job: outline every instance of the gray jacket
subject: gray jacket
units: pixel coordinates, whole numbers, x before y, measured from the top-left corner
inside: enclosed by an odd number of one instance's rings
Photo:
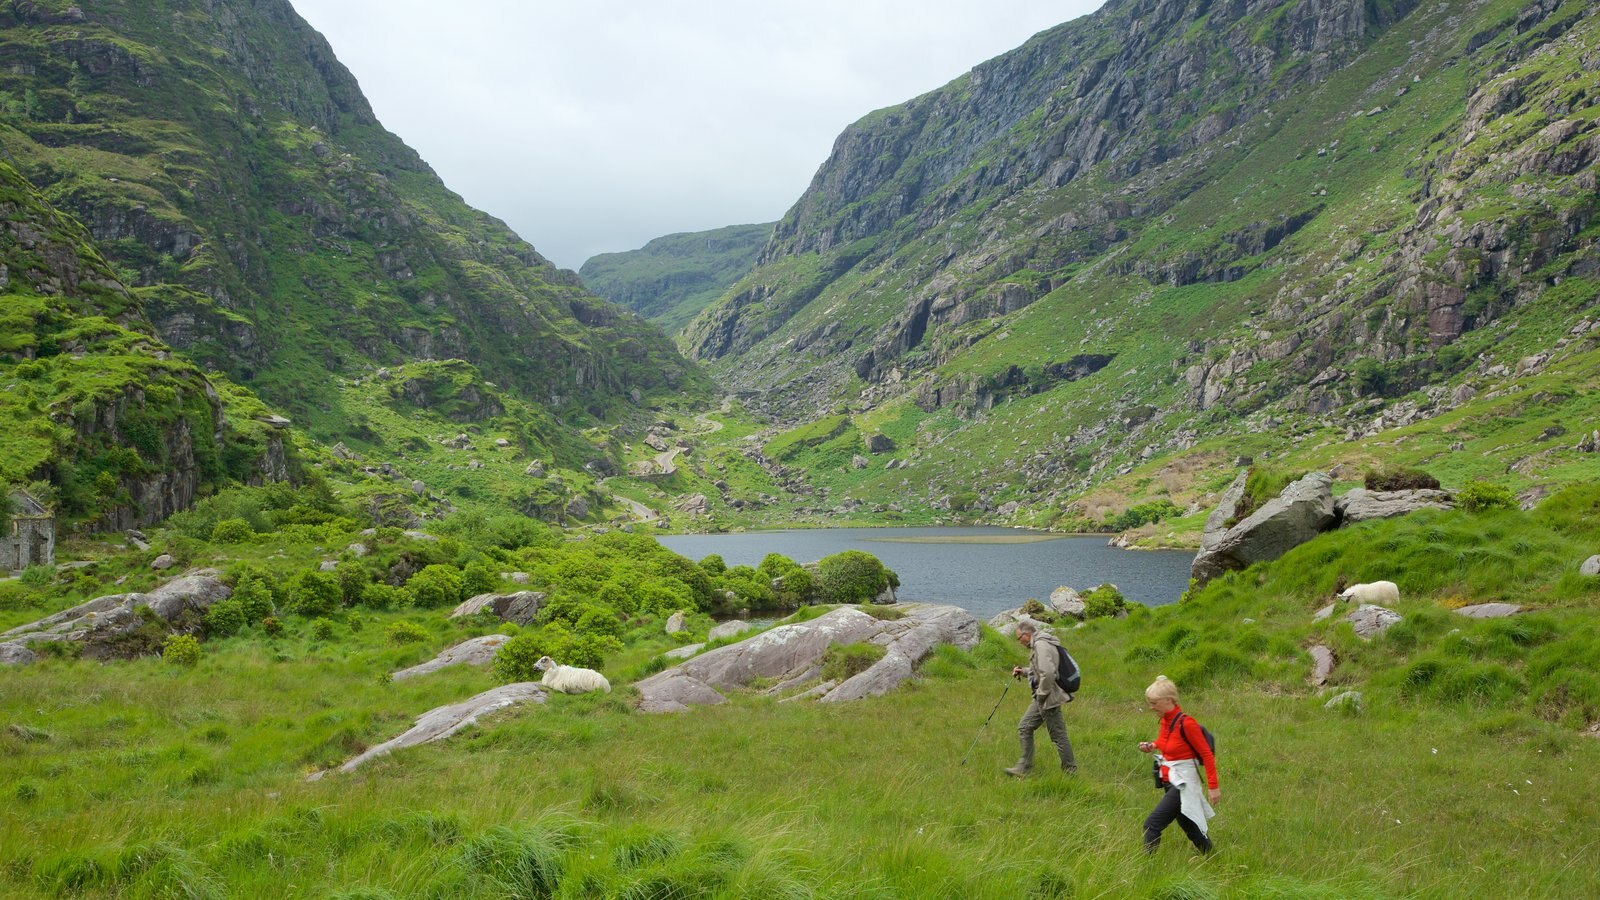
[[[1030,661],[1027,674],[1033,687],[1033,694],[1041,709],[1056,708],[1068,702],[1069,698],[1057,682],[1056,677],[1059,666],[1058,649],[1061,645],[1055,635],[1039,630],[1031,640]]]

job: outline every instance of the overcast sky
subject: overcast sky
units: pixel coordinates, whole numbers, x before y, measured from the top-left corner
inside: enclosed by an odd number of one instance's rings
[[[449,0],[292,0],[294,7],[329,40],[340,60],[354,73],[383,124],[420,152],[449,186],[473,205],[499,217],[560,266],[575,269],[595,253],[633,249],[660,235],[778,219],[802,193],[843,127],[869,112],[926,93],[1047,28],[1094,10],[1102,0]]]

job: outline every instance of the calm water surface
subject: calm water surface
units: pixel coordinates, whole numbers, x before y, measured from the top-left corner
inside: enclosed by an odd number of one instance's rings
[[[870,528],[773,531],[727,534],[657,536],[662,545],[695,561],[709,554],[720,554],[729,565],[756,565],[767,553],[776,552],[800,562],[810,562],[850,548],[874,554],[899,575],[901,600],[949,603],[960,606],[985,619],[1003,610],[1014,608],[1030,597],[1044,600],[1060,584],[1083,590],[1107,581],[1116,584],[1128,598],[1152,606],[1173,603],[1187,587],[1192,551],[1127,551],[1106,546],[1106,537],[1073,537],[997,527],[955,527],[947,528]]]

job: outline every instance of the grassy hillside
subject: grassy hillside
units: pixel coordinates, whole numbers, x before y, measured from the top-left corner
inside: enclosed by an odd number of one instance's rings
[[[1470,0],[1431,5],[1285,2],[1247,7],[1168,3],[1123,39],[1144,5],[1121,3],[1047,33],[936,91],[852,125],[753,271],[686,331],[687,341],[756,416],[779,433],[829,415],[850,414],[862,429],[899,429],[898,453],[911,469],[851,468],[845,451],[784,461],[835,509],[848,498],[942,516],[945,498],[974,492],[968,515],[999,522],[1097,524],[1134,506],[1166,499],[1187,510],[1228,480],[1239,456],[1284,458],[1295,466],[1394,456],[1468,474],[1499,474],[1535,492],[1596,476],[1593,456],[1573,451],[1592,418],[1595,234],[1594,56],[1600,31],[1592,4]],[[1306,46],[1307,34],[1326,37],[1321,53]]]
[[[0,75],[0,141],[18,169],[54,204],[83,221],[121,280],[141,293],[158,335],[197,364],[226,372],[302,422],[316,420],[319,440],[345,437],[341,423],[328,416],[330,375],[351,377],[413,359],[464,359],[516,395],[574,423],[650,396],[700,392],[704,383],[654,327],[583,290],[573,273],[558,270],[502,223],[464,204],[415,153],[378,124],[353,77],[287,1],[149,4],[117,2],[78,6],[64,2],[13,3],[0,12],[0,47],[11,64]]]
[[[492,687],[493,673],[461,667],[394,684],[383,677],[489,625],[445,622],[440,611],[337,610],[320,623],[285,612],[286,632],[210,640],[193,669],[149,659],[101,664],[61,657],[8,673],[0,707],[0,786],[20,811],[0,825],[0,880],[11,895],[561,896],[987,897],[1113,895],[1188,897],[1586,896],[1596,889],[1592,792],[1600,743],[1580,732],[1600,717],[1598,582],[1574,574],[1600,524],[1600,494],[1593,487],[1555,496],[1534,512],[1425,513],[1326,535],[1277,562],[1223,577],[1183,603],[1063,632],[1086,673],[1085,690],[1066,711],[1082,774],[1005,779],[1023,699],[1013,687],[965,768],[958,763],[1022,651],[991,632],[973,653],[940,650],[913,685],[884,698],[820,708],[751,697],[673,717],[632,713],[626,683],[660,667],[652,657],[672,645],[652,615],[635,619],[602,666],[619,689],[608,697],[557,697],[436,744],[308,785],[301,777],[401,731],[418,712]],[[1153,860],[1138,852],[1138,826],[1153,801],[1147,758],[1133,749],[1155,729],[1139,692],[1160,671],[1183,687],[1185,707],[1218,733],[1223,789],[1213,858],[1194,858],[1175,831]],[[1338,620],[1311,621],[1339,578],[1396,580],[1405,622],[1366,644]],[[308,564],[346,538],[331,532],[282,535],[242,554],[278,571]],[[1306,681],[1313,639],[1337,651],[1332,690],[1361,690],[1361,710],[1332,711]],[[1508,620],[1467,620],[1450,609],[1489,598],[1530,604],[1535,610]],[[38,608],[0,613],[4,626],[70,601],[74,587],[34,587]],[[72,577],[105,582],[139,568],[116,557]],[[421,627],[421,642],[395,645],[384,635],[401,619]],[[544,544],[513,552],[528,564],[558,550]],[[453,552],[494,556],[504,551],[460,542]]]
[[[772,223],[726,227],[704,232],[673,234],[652,240],[639,250],[598,255],[585,262],[579,272],[585,286],[599,295],[631,309],[673,334],[681,330],[691,319],[749,271],[772,233]]]

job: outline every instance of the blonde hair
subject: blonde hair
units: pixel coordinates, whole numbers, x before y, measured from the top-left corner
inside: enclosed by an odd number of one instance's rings
[[[1145,691],[1146,698],[1150,700],[1165,699],[1177,703],[1179,696],[1177,685],[1164,675],[1158,675],[1155,681]]]

